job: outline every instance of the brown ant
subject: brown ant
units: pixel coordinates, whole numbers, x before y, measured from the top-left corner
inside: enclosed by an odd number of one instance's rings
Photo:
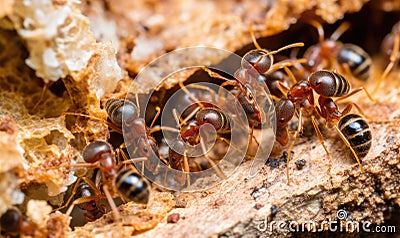
[[[142,176],[130,168],[121,170],[122,166],[134,160],[125,161],[118,165],[116,163],[116,156],[110,144],[104,141],[96,141],[87,145],[83,150],[82,155],[86,163],[73,164],[68,167],[77,168],[98,168],[99,170],[96,176],[96,182],[94,183],[89,179],[85,177],[80,178],[75,184],[71,196],[67,201],[65,205],[57,209],[58,210],[68,206],[74,196],[73,205],[77,205],[82,209],[88,212],[84,217],[89,221],[96,219],[105,213],[105,207],[99,205],[99,199],[106,197],[112,209],[115,220],[120,218],[119,214],[111,194],[118,194],[126,202],[132,201],[143,204],[147,204],[150,193],[150,186],[147,181]],[[145,158],[136,158],[135,161],[141,161]],[[67,213],[72,212],[72,205]],[[104,194],[100,193],[100,188]]]
[[[80,178],[79,180],[75,182],[75,186],[72,190],[72,194],[69,199],[64,206],[60,207],[55,210],[59,210],[69,205],[72,199],[74,200],[73,204],[78,206],[81,209],[85,211],[84,216],[87,222],[90,222],[98,219],[106,213],[106,207],[102,204],[99,203],[103,196],[100,191],[93,183],[89,183],[85,182],[86,178],[84,179]],[[72,211],[73,205],[66,213],[69,216]]]
[[[32,222],[28,220],[24,217],[19,209],[15,207],[11,208],[10,208],[1,216],[0,220],[0,224],[1,230],[5,232],[7,234],[14,235],[18,235],[33,236],[38,235],[37,232],[37,225]]]
[[[350,85],[346,78],[335,72],[325,70],[322,70],[311,73],[307,81],[301,81],[288,88],[281,84],[278,84],[283,93],[287,91],[286,95],[287,99],[281,102],[277,108],[277,118],[278,128],[286,129],[287,122],[293,115],[293,105],[299,118],[298,127],[289,146],[289,151],[291,151],[294,144],[302,130],[303,116],[307,115],[311,117],[311,121],[321,144],[330,159],[330,154],[326,147],[321,133],[318,126],[315,116],[324,118],[328,126],[335,128],[344,142],[351,150],[362,172],[363,170],[360,159],[367,154],[369,147],[363,147],[364,151],[363,153],[356,148],[357,143],[351,139],[357,132],[348,133],[342,127],[338,127],[349,121],[345,115],[349,113],[353,105],[362,113],[362,110],[354,103],[349,103],[341,112],[337,106],[337,102],[363,90],[370,97],[365,89],[361,88],[350,91]],[[278,137],[280,144],[285,144],[288,142],[286,133],[281,131]],[[289,175],[289,171],[290,153],[288,153],[287,164],[287,177],[288,183],[290,182]],[[319,95],[318,101],[314,102],[314,92]],[[367,128],[366,121],[363,127]],[[335,101],[331,98],[338,97]],[[287,101],[288,99],[292,104]]]
[[[106,101],[105,108],[109,119],[111,123],[107,122],[106,124],[113,130],[122,135],[124,132],[129,140],[126,140],[120,147],[120,149],[124,148],[128,148],[131,153],[131,156],[144,157],[148,158],[143,161],[142,173],[144,168],[148,169],[150,172],[155,173],[157,169],[160,159],[166,163],[160,156],[155,138],[150,134],[162,129],[169,130],[173,130],[173,128],[164,128],[159,126],[153,127],[153,125],[159,115],[159,108],[157,108],[157,113],[153,119],[150,127],[147,126],[145,120],[139,116],[140,111],[138,107],[130,100],[115,98],[111,98]],[[64,114],[83,116],[100,121],[104,121],[102,119],[88,115],[76,113],[66,113]]]
[[[379,89],[380,85],[384,80],[390,72],[394,66],[396,61],[400,58],[399,49],[400,51],[400,21],[393,26],[391,33],[388,34],[385,38],[382,43],[382,51],[383,49],[385,55],[389,58],[389,63],[379,79],[377,83],[373,92],[374,93]]]
[[[386,57],[390,60],[394,52],[393,51],[395,43],[395,39],[397,35],[400,35],[400,21],[393,25],[392,29],[390,33],[386,35],[382,43],[382,50],[385,56]],[[397,60],[399,57],[398,55]]]
[[[356,45],[348,43],[344,44],[337,40],[350,26],[347,22],[342,23],[330,37],[329,39],[324,39],[324,31],[322,25],[318,22],[311,19],[309,23],[317,29],[319,36],[319,43],[308,48],[303,57],[307,59],[305,66],[311,72],[318,71],[318,70],[335,68],[336,62],[348,74],[353,76],[363,81],[365,81],[369,79],[371,72],[370,68],[372,63],[371,58],[367,52],[366,52],[360,47]]]
[[[214,106],[210,106],[203,108],[198,108],[191,113],[197,112],[194,116],[195,119],[189,120],[186,118],[181,121],[175,109],[173,113],[177,124],[180,129],[179,132],[179,136],[178,140],[174,140],[174,147],[169,149],[169,154],[168,159],[170,167],[179,171],[188,172],[194,172],[204,170],[203,166],[200,165],[196,162],[201,158],[189,157],[186,144],[191,145],[188,147],[194,149],[192,146],[200,145],[204,158],[204,162],[214,168],[220,177],[226,177],[214,162],[207,154],[207,150],[204,141],[207,141],[207,133],[201,133],[200,127],[209,123],[215,130],[217,135],[230,133],[230,123],[228,118],[223,111]],[[222,141],[229,145],[229,140],[218,136],[216,141]],[[190,183],[190,177],[188,173],[188,186]],[[192,107],[188,107],[191,111]],[[199,103],[203,105],[204,106],[203,102]],[[186,109],[182,114],[185,114]],[[187,117],[194,117],[190,115]]]

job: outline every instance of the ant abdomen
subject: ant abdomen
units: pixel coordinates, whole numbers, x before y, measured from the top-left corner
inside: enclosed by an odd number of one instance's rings
[[[115,180],[115,186],[121,196],[127,201],[133,201],[137,203],[145,204],[149,201],[150,193],[150,186],[146,180],[139,174],[131,170],[121,170],[118,174]]]
[[[74,195],[74,200],[76,200],[80,198],[95,196],[97,196],[96,195],[95,191],[84,181],[82,179],[79,183],[78,187],[75,194]],[[80,209],[88,211],[92,211],[96,209],[98,209],[98,205],[94,198],[93,200],[88,201],[83,203],[78,203],[77,205]]]
[[[363,81],[367,81],[369,79],[371,71],[371,62],[372,64],[371,58],[368,53],[364,51],[361,47],[353,44],[344,44],[342,48],[338,51],[337,60],[340,65],[347,65],[353,76]]]
[[[320,95],[327,97],[339,97],[348,94],[350,90],[350,85],[347,79],[341,75],[337,73],[325,70],[319,70],[321,71],[316,71],[309,75],[309,80],[310,86]]]
[[[372,137],[371,130],[364,118],[359,115],[355,114],[348,114],[341,118],[338,124],[339,129],[343,134],[346,138],[357,155],[361,159],[367,155],[372,143]]]
[[[138,109],[136,105],[130,101],[128,100],[113,98],[112,98],[108,100],[107,101],[105,105],[105,109],[108,115],[108,116],[112,123],[119,127],[121,127],[123,122],[123,118],[124,116],[124,120],[128,123],[133,121],[138,118]]]

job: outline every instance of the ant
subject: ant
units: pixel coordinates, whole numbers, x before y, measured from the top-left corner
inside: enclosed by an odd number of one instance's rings
[[[37,225],[32,222],[28,220],[24,217],[19,209],[15,207],[11,207],[13,208],[9,208],[1,217],[0,220],[0,224],[1,230],[5,232],[6,234],[15,235],[20,235],[33,236],[38,235],[37,232]]]
[[[316,120],[316,116],[324,118],[328,127],[334,127],[344,142],[351,150],[362,172],[363,170],[360,159],[366,155],[370,147],[366,146],[362,147],[363,151],[357,147],[357,141],[370,140],[370,136],[365,135],[365,133],[358,137],[353,137],[358,132],[346,130],[345,123],[354,123],[350,125],[358,125],[344,116],[349,113],[353,105],[363,114],[362,110],[354,103],[349,103],[341,112],[337,106],[337,102],[349,97],[362,90],[369,96],[366,90],[361,87],[350,92],[350,85],[347,79],[338,73],[325,70],[322,70],[311,73],[307,81],[301,81],[288,88],[278,82],[278,87],[282,88],[282,93],[286,93],[286,99],[281,101],[278,105],[277,109],[278,129],[282,129],[286,130],[287,123],[295,112],[299,119],[297,129],[289,146],[289,151],[291,151],[294,144],[302,130],[303,119],[303,115],[311,116],[311,121],[321,144],[330,159],[330,154],[325,145],[324,140],[320,131]],[[287,133],[281,131],[277,139],[282,144],[288,144]],[[288,153],[287,164],[287,177],[288,183],[290,183],[289,172],[290,153]],[[369,128],[365,120],[362,126],[365,129]],[[319,96],[316,103],[314,99],[314,92]],[[333,97],[338,98],[334,102]],[[287,100],[292,102],[291,104]]]
[[[64,206],[60,207],[55,210],[59,210],[69,205],[72,199],[74,200],[73,204],[77,205],[81,209],[85,211],[84,216],[87,222],[95,221],[101,217],[106,213],[106,207],[102,204],[98,203],[103,196],[98,189],[94,189],[95,185],[93,183],[89,183],[85,182],[86,178],[84,179],[80,178],[79,180],[75,182],[75,186],[72,190],[72,194],[69,199]],[[73,205],[66,213],[69,216],[72,211]]]
[[[189,116],[181,121],[176,110],[172,110],[177,124],[180,129],[178,140],[175,140],[173,148],[169,148],[169,157],[168,155],[169,164],[172,168],[186,172],[192,172],[204,170],[203,166],[202,166],[195,161],[200,159],[192,156],[189,161],[188,155],[196,155],[187,149],[195,151],[197,145],[200,145],[204,158],[203,164],[207,164],[214,168],[220,177],[225,177],[224,173],[217,166],[207,153],[208,149],[207,149],[204,141],[207,141],[207,132],[201,132],[200,129],[203,125],[209,124],[216,130],[217,135],[230,133],[230,121],[225,113],[214,105],[197,101],[196,105],[208,105],[204,108],[199,107],[192,111]],[[222,137],[218,136],[216,141],[221,141],[230,144],[228,140]],[[182,114],[187,114],[185,111],[189,109],[192,110],[193,108],[189,106]],[[192,117],[196,119],[189,120]],[[190,165],[194,163],[194,167]],[[191,183],[189,179],[187,183]],[[217,144],[213,144],[214,147]],[[194,112],[196,113],[193,117]],[[189,147],[186,146],[187,143]]]
[[[394,52],[393,53],[395,41],[396,36],[400,35],[400,21],[393,25],[392,29],[390,33],[386,35],[382,43],[382,50],[385,56],[390,60],[390,59]],[[397,58],[399,58],[398,56]]]
[[[384,39],[382,43],[382,51],[383,49],[385,55],[389,58],[389,63],[379,79],[377,83],[373,92],[374,94],[379,88],[381,83],[387,76],[390,72],[394,66],[396,61],[400,58],[399,49],[400,51],[400,21],[393,26],[391,33],[388,34]]]
[[[140,110],[132,101],[118,98],[112,98],[107,100],[104,107],[111,123],[106,123],[110,128],[120,134],[126,133],[128,140],[120,146],[120,149],[127,148],[132,152],[130,156],[146,157],[147,159],[143,161],[143,166],[142,171],[145,168],[151,172],[155,173],[157,169],[159,160],[162,159],[159,153],[157,144],[155,138],[151,134],[161,129],[170,130],[174,130],[171,128],[165,128],[158,126],[153,128],[154,123],[159,115],[160,111],[157,107],[157,113],[153,119],[150,127],[147,126],[145,120],[139,116]],[[66,113],[64,114],[83,116],[100,121],[104,121],[102,119],[88,115],[76,113]]]
[[[366,81],[370,78],[372,61],[368,53],[360,47],[356,45],[348,43],[344,44],[338,41],[339,37],[350,27],[349,23],[345,22],[340,25],[330,37],[329,39],[324,39],[324,30],[321,24],[314,20],[310,20],[309,24],[310,24],[317,29],[319,36],[319,43],[308,48],[304,54],[303,57],[307,59],[305,66],[311,72],[324,69],[329,69],[334,68],[336,62],[340,67],[338,68],[344,69],[346,73],[355,77],[362,81]]]
[[[132,169],[121,169],[122,166],[133,160],[123,162],[119,165],[116,164],[116,157],[111,145],[104,141],[96,141],[89,144],[84,148],[82,153],[85,163],[74,164],[69,166],[76,168],[98,168],[99,170],[96,176],[95,183],[85,177],[81,177],[75,184],[70,196],[65,205],[56,210],[66,207],[74,197],[73,205],[77,205],[82,209],[87,211],[85,217],[89,222],[102,216],[105,212],[105,207],[98,204],[100,199],[106,197],[112,209],[115,219],[118,220],[120,216],[111,194],[117,194],[126,202],[132,201],[138,203],[147,204],[150,194],[150,185],[143,177]],[[71,206],[67,213],[68,215],[72,210],[73,206]],[[145,158],[136,158],[137,162]],[[103,191],[104,195],[101,193],[100,189]]]
[[[305,59],[286,60],[275,63],[273,55],[287,49],[304,46],[304,43],[295,43],[282,47],[277,50],[271,51],[262,48],[256,40],[252,24],[250,24],[250,33],[253,43],[256,48],[248,52],[242,57],[241,66],[234,74],[234,79],[228,79],[205,67],[202,68],[209,74],[210,77],[221,79],[225,82],[221,84],[221,88],[229,85],[234,87],[230,91],[237,99],[246,113],[250,127],[253,129],[261,124],[261,110],[254,99],[258,89],[252,84],[251,79],[253,76],[257,77],[257,81],[267,81],[265,82],[274,81],[282,81],[280,78],[278,79],[269,80],[269,75],[273,74],[279,69],[304,62],[305,62]],[[278,75],[278,77],[282,77],[282,75]]]

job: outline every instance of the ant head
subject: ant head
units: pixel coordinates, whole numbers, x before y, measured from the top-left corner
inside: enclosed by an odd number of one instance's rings
[[[261,49],[255,49],[246,53],[243,57],[241,63],[241,67],[249,70],[253,68],[257,70],[258,73],[263,74],[267,72],[271,67],[273,63],[273,57],[267,50]]]
[[[237,98],[242,107],[245,112],[250,123],[257,125],[261,122],[261,111],[259,107],[256,102],[254,92],[251,86],[247,85],[246,86],[242,86],[239,94]]]
[[[92,200],[87,202],[77,204],[78,207],[83,210],[88,211],[94,211],[99,210],[100,206],[99,208],[99,203],[97,199]]]
[[[334,40],[328,39],[320,43],[320,54],[323,58],[328,59],[331,57],[336,56],[338,53],[342,45],[343,44],[339,42]]]
[[[102,158],[101,156],[106,153],[110,154],[114,153],[113,152],[112,146],[108,143],[104,141],[96,141],[87,145],[83,150],[83,159],[88,163],[93,163],[98,161]]]
[[[201,110],[196,114],[196,121],[197,121],[199,125],[203,125],[207,123],[211,124],[217,131],[222,128],[223,119],[221,115],[217,110],[218,109],[210,108],[206,108]]]
[[[138,152],[139,156],[146,157],[150,157],[152,152],[156,145],[155,142],[150,139],[146,139],[145,137],[140,137],[137,142],[138,150]]]
[[[185,142],[190,143],[188,144],[194,145],[198,144],[200,139],[199,136],[199,124],[196,120],[192,120],[190,121],[181,127],[180,132],[181,139]]]
[[[293,103],[290,100],[286,99],[281,99],[281,100],[277,102],[275,109],[276,113],[277,126],[279,129],[284,128],[294,115],[295,111],[295,107]]]
[[[287,94],[287,98],[291,101],[295,103],[303,103],[309,96],[312,92],[312,90],[309,83],[306,81],[300,81],[292,86],[289,90]]]

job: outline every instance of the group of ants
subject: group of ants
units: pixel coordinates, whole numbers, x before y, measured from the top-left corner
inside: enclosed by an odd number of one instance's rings
[[[275,140],[290,151],[303,130],[303,117],[309,117],[320,142],[329,158],[331,158],[318,125],[318,120],[324,120],[327,126],[335,128],[341,139],[351,151],[363,173],[361,159],[366,156],[371,146],[372,139],[371,130],[367,122],[361,115],[365,115],[357,104],[344,100],[360,92],[365,92],[370,100],[377,102],[364,87],[351,89],[349,79],[365,81],[371,76],[371,58],[363,49],[353,44],[343,43],[337,40],[349,27],[348,23],[341,24],[330,37],[325,39],[322,26],[316,21],[308,22],[317,29],[319,34],[319,42],[307,49],[301,59],[291,58],[278,62],[274,62],[274,55],[289,48],[302,47],[304,43],[294,43],[273,51],[264,49],[257,43],[251,26],[250,31],[256,49],[249,51],[242,57],[241,66],[235,73],[232,78],[228,78],[206,67],[202,68],[209,76],[223,81],[220,87],[229,88],[229,92],[237,99],[246,114],[249,126],[252,130],[259,127],[264,113],[255,100],[255,94],[249,82],[251,77],[267,86],[268,95],[274,105],[276,122]],[[160,162],[172,169],[184,172],[200,171],[207,168],[194,162],[184,154],[169,149],[167,159],[160,155],[156,139],[152,135],[155,131],[164,130],[176,131],[181,136],[177,143],[195,145],[203,142],[206,135],[202,135],[200,127],[206,124],[211,125],[224,143],[229,143],[225,136],[231,132],[231,116],[212,103],[199,100],[181,83],[180,87],[186,92],[193,105],[180,115],[175,115],[178,128],[165,128],[161,126],[153,126],[160,111],[159,107],[151,125],[147,126],[145,119],[140,116],[139,101],[116,98],[107,99],[104,108],[108,116],[107,124],[111,130],[121,133],[130,133],[134,139],[114,150],[108,141],[93,141],[82,150],[83,163],[71,164],[70,168],[96,168],[94,178],[80,177],[75,184],[69,198],[63,206],[55,210],[60,210],[69,206],[66,214],[70,215],[75,205],[85,211],[84,216],[87,221],[93,221],[105,215],[107,207],[99,202],[103,199],[107,199],[113,213],[113,219],[120,220],[121,216],[113,199],[118,194],[124,203],[131,201],[141,204],[147,204],[150,197],[150,184],[138,170],[133,166],[131,162],[141,162],[147,170],[155,172],[157,165],[147,160],[151,153],[155,153]],[[0,226],[3,234],[12,234],[34,235],[38,226],[26,218],[17,207],[12,207],[1,216]],[[384,40],[383,49],[389,62],[377,82],[375,91],[390,72],[399,58],[400,22],[398,22]],[[287,126],[295,115],[298,119],[297,130],[291,133]],[[212,167],[221,173],[213,159],[205,156],[208,168]],[[286,169],[287,183],[290,183],[289,171],[290,153],[288,153]],[[131,159],[124,150],[124,148],[132,148]],[[350,113],[353,106],[358,110],[360,114]],[[175,177],[179,181],[184,183],[184,178]],[[254,135],[251,139],[258,143]],[[127,132],[121,128],[129,128]],[[343,109],[338,108],[344,103]]]

